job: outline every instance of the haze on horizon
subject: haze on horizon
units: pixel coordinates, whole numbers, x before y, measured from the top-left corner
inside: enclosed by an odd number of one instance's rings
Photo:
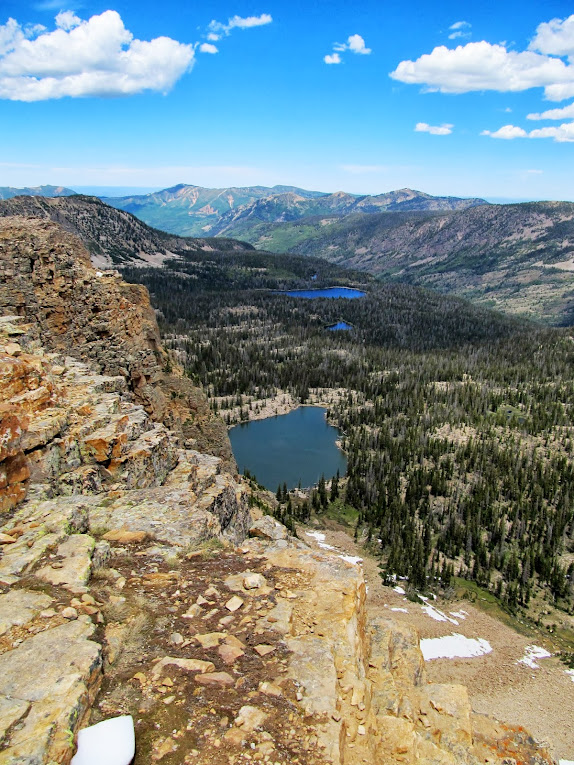
[[[21,187],[54,184],[85,191],[98,187],[153,190],[184,183],[209,187],[290,185],[327,192],[342,190],[359,194],[376,194],[407,187],[433,194],[510,201],[552,199],[574,201],[574,15],[563,0],[540,4],[513,0],[496,8],[476,6],[464,11],[452,0],[430,6],[420,0],[403,8],[367,1],[357,8],[343,2],[283,3],[272,0],[215,3],[207,7],[184,6],[175,0],[165,0],[160,11],[152,0],[5,0],[0,18],[0,105],[1,127],[0,185]]]

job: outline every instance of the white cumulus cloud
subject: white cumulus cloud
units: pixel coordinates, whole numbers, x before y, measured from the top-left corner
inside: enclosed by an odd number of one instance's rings
[[[203,53],[215,54],[218,53],[218,48],[214,45],[211,43],[203,43],[199,45],[199,51]]]
[[[570,118],[574,118],[574,102],[565,107],[548,110],[540,113],[531,113],[527,115],[527,118],[531,120],[557,120]]]
[[[13,19],[0,26],[0,98],[28,102],[66,97],[98,96],[102,97],[125,96],[148,91],[167,92],[184,73],[193,66],[194,50],[192,45],[184,44],[167,37],[160,37],[147,41],[138,40],[126,29],[120,16],[116,11],[109,10],[83,21],[69,11],[57,14],[55,31],[25,29]]]
[[[426,132],[433,135],[450,135],[452,132],[453,124],[443,124],[440,126],[433,126],[423,122],[416,123],[415,130],[417,132]]]
[[[538,139],[539,138],[550,138],[559,143],[574,142],[574,121],[557,126],[547,127],[535,129],[528,132],[518,126],[510,125],[506,125],[493,132],[485,130],[480,134],[493,138],[509,140],[520,138]]]
[[[273,20],[270,14],[264,13],[258,16],[242,17],[236,15],[231,18],[225,23],[212,20],[209,25],[209,29],[208,40],[216,41],[223,36],[228,36],[234,28],[245,29],[270,24]]]
[[[371,54],[372,50],[367,48],[363,37],[358,34],[353,34],[348,37],[346,43],[335,43],[333,46],[333,53],[324,56],[324,62],[328,64],[337,64],[342,63],[341,53],[348,51],[361,55],[367,55]]]
[[[472,42],[452,48],[440,46],[414,60],[403,60],[389,76],[404,83],[424,85],[427,90],[448,93],[463,93],[487,90],[503,92],[518,92],[534,88],[543,88],[547,99],[557,101],[574,96],[574,15],[564,20],[556,19],[539,25],[527,51],[508,50],[505,44],[492,44],[486,41]],[[461,31],[462,27],[457,26],[454,32]]]
[[[56,17],[55,21],[57,27],[66,31],[69,31],[74,28],[81,24],[81,19],[72,11],[61,11]]]
[[[536,34],[529,46],[530,50],[536,50],[547,55],[568,56],[572,62],[574,58],[574,14],[563,20],[556,19],[540,24],[536,30]]]
[[[527,137],[527,132],[523,129],[519,127],[511,125],[506,125],[493,132],[486,130],[482,131],[481,135],[489,136],[493,138],[509,140],[521,137]]]
[[[369,48],[367,48],[363,37],[359,34],[349,35],[346,43],[338,43],[334,44],[334,51],[341,52],[350,51],[357,54],[364,55],[368,55],[373,51]]]
[[[564,93],[571,89],[574,96],[574,66],[569,66],[561,60],[530,51],[521,52],[509,51],[502,45],[495,45],[482,41],[457,46],[454,50],[439,45],[429,54],[425,54],[415,61],[402,61],[390,76],[394,79],[407,83],[425,85],[428,90],[446,93],[461,93],[486,90],[505,92],[517,92],[536,87],[544,87],[547,98],[558,100],[567,97]]]

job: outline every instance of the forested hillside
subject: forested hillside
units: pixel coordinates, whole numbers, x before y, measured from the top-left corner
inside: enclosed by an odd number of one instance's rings
[[[125,276],[146,283],[163,317],[163,329],[191,375],[204,385],[214,401],[228,396],[228,404],[240,403],[242,419],[248,419],[257,402],[285,389],[304,403],[314,388],[345,388],[348,392],[331,408],[330,419],[342,429],[349,460],[348,478],[334,496],[316,491],[307,505],[290,501],[283,511],[303,519],[343,503],[356,518],[357,533],[366,532],[387,576],[404,575],[417,589],[447,588],[454,573],[493,591],[512,610],[528,608],[544,621],[544,597],[557,609],[573,612],[574,493],[573,431],[574,345],[570,331],[544,328],[478,308],[466,302],[405,285],[383,286],[365,282],[367,297],[357,300],[298,300],[269,290],[307,285],[318,263],[254,253],[246,257],[235,253],[226,263],[188,258],[186,264],[170,263],[172,270],[128,269]],[[329,332],[324,328],[341,318],[354,326],[351,332]],[[319,283],[341,283],[342,272],[320,272]]]

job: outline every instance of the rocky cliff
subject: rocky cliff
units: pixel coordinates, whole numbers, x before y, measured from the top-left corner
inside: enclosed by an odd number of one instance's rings
[[[67,765],[74,754],[78,730],[110,717],[129,713],[135,719],[137,763],[236,765],[249,762],[314,764],[457,763],[551,764],[552,760],[525,732],[473,714],[463,686],[428,684],[416,634],[386,620],[369,618],[362,568],[333,555],[311,550],[270,517],[253,519],[247,508],[246,489],[226,469],[221,458],[194,448],[179,428],[189,398],[165,395],[164,384],[177,392],[178,373],[161,371],[166,360],[145,292],[123,283],[115,274],[99,276],[76,241],[50,223],[12,222],[1,225],[2,316],[0,325],[0,765]]]
[[[92,363],[103,374],[123,377],[128,391],[136,402],[143,405],[152,419],[165,424],[194,446],[221,457],[231,466],[233,461],[225,428],[222,422],[212,417],[204,395],[186,379],[175,361],[162,348],[155,316],[145,287],[125,283],[116,271],[99,271],[92,267],[89,253],[76,236],[67,233],[51,221],[8,217],[0,220],[0,314],[18,316],[33,324],[46,349]]]

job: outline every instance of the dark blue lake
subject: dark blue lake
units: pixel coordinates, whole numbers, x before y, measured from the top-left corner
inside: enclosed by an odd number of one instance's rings
[[[326,422],[324,407],[304,406],[284,415],[238,425],[230,429],[229,435],[234,455],[240,472],[248,469],[262,485],[273,491],[285,482],[290,490],[300,485],[305,488],[317,484],[322,474],[328,479],[336,475],[338,469],[341,475],[346,473],[347,459],[334,442],[339,438],[338,430]]]
[[[279,293],[294,297],[310,299],[319,298],[335,298],[354,299],[364,297],[366,293],[356,289],[344,287],[330,287],[332,288],[305,290],[292,290]]]
[[[340,321],[335,324],[328,326],[327,329],[331,331],[342,331],[349,330],[353,329],[353,326],[344,321]]]

